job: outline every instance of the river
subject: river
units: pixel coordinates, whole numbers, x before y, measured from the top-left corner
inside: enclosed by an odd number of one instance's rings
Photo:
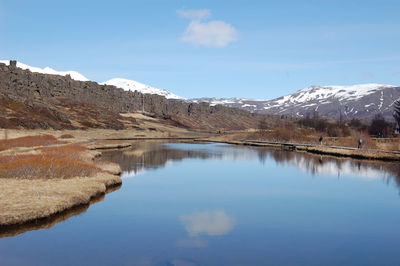
[[[398,248],[400,233],[399,165],[395,163],[383,163],[334,158],[266,148],[256,148],[218,144],[139,142],[130,150],[104,152],[103,157],[120,164],[123,170],[123,185],[91,205],[76,208],[49,221],[14,229],[0,234],[0,265],[86,265],[260,265],[399,265],[400,255]]]

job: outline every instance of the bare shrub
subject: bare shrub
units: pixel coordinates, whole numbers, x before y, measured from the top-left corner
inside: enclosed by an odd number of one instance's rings
[[[33,155],[28,157],[22,158],[15,156],[13,160],[6,163],[2,163],[0,166],[0,178],[34,179],[48,179],[59,178],[66,179],[64,178],[83,177],[90,176],[99,171],[94,165],[86,162],[67,158],[56,158],[40,155]]]
[[[39,149],[40,154],[5,155],[0,156],[0,178],[34,179],[63,179],[77,177],[85,177],[90,176],[100,171],[102,171],[91,162],[84,161],[83,153],[86,149],[85,147],[78,145],[64,145],[66,146],[52,147],[46,147]]]
[[[397,129],[400,130],[400,100],[398,100],[394,102],[394,111],[393,116],[395,120],[397,125]]]
[[[289,129],[284,127],[279,127],[281,128],[277,128],[272,131],[271,130],[270,138],[271,136],[273,140],[280,141],[289,141],[293,139],[294,137],[294,132],[290,130]]]
[[[70,139],[75,137],[71,134],[64,134],[59,137],[62,139]]]
[[[29,136],[11,139],[4,140],[0,140],[0,151],[9,149],[17,147],[28,147],[41,146],[45,146],[55,144],[62,144],[63,142],[56,140],[58,139],[53,136],[49,135],[42,135],[38,136]]]
[[[55,147],[45,147],[40,149],[43,154],[49,157],[58,158],[82,159],[82,152],[86,151],[87,149],[83,146],[76,144],[69,144],[71,145],[66,145]]]
[[[386,137],[389,135],[390,131],[390,125],[381,114],[377,114],[371,122],[371,123],[368,129],[369,134],[373,136],[380,137]]]

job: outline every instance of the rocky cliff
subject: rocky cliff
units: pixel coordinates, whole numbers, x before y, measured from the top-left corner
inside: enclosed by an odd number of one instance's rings
[[[238,109],[221,106],[211,106],[206,103],[190,103],[178,100],[170,100],[158,95],[142,94],[138,92],[125,91],[114,86],[106,85],[101,85],[95,82],[74,80],[69,76],[64,76],[35,73],[18,68],[13,64],[8,65],[0,64],[0,127],[57,128],[55,129],[70,128],[101,127],[106,128],[124,128],[120,114],[144,109],[145,112],[167,117],[178,124],[189,128],[215,130],[252,128],[257,127],[260,116]]]

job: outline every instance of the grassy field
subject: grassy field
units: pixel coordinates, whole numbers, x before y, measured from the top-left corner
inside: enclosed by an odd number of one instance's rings
[[[75,206],[89,203],[92,198],[105,193],[108,188],[120,184],[121,180],[119,175],[120,169],[118,165],[98,160],[93,160],[99,153],[88,149],[85,145],[74,143],[70,144],[49,135],[29,136],[0,141],[4,150],[0,155],[0,208],[0,226],[19,224],[50,216]],[[31,148],[20,151],[20,147]]]

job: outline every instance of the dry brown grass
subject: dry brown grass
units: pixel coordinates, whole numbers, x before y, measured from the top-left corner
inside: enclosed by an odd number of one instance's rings
[[[398,151],[400,147],[400,141],[396,138],[384,140],[371,138],[368,134],[355,131],[351,132],[351,136],[345,137],[329,137],[322,133],[311,129],[299,128],[279,127],[274,129],[254,132],[248,134],[245,139],[261,140],[279,142],[284,142],[299,143],[319,145],[319,139],[321,135],[323,138],[322,142],[323,146],[337,146],[357,148],[359,138],[363,140],[363,149],[378,149],[390,151]]]
[[[291,128],[284,126],[282,127],[278,127],[274,129],[270,130],[262,130],[254,132],[248,134],[246,138],[256,140],[261,140],[277,142],[286,142],[307,143],[314,144],[318,143],[318,141],[320,134],[314,130],[310,129],[298,128]]]
[[[54,147],[45,147],[40,149],[41,153],[49,157],[58,158],[84,159],[83,153],[88,150],[87,149],[86,147],[78,144],[68,144],[70,145],[66,145]]]
[[[42,153],[38,154],[4,155],[0,157],[0,178],[33,179],[62,179],[78,177],[85,177],[93,175],[101,170],[90,161],[85,161],[84,153],[87,149],[85,147],[78,145],[63,145],[65,146],[53,147],[47,147],[39,149]]]
[[[376,141],[376,145],[377,145],[379,149],[395,151],[400,151],[400,138],[396,137],[397,138],[391,138],[377,139],[373,139]]]
[[[89,203],[92,198],[106,192],[107,187],[122,183],[120,177],[111,174],[103,173],[99,173],[94,176],[87,178],[60,179],[42,180],[38,179],[34,180],[30,180],[10,179],[0,178],[0,203],[0,225],[7,225],[18,224],[53,215],[75,206]]]
[[[29,147],[42,146],[46,146],[56,144],[60,144],[65,143],[60,141],[55,137],[51,135],[42,135],[38,136],[29,136],[17,138],[12,139],[0,140],[0,151],[5,150],[6,150],[18,147]]]
[[[311,147],[307,148],[307,151],[313,153],[331,155],[338,156],[342,156],[362,159],[379,160],[397,161],[400,160],[400,154],[393,153],[389,152],[380,151],[364,149],[344,149],[328,147],[320,146]]]
[[[349,147],[356,148],[358,145],[358,140],[361,138],[363,141],[363,148],[366,149],[378,149],[376,141],[367,135],[363,135],[361,136],[350,137],[326,138],[324,139],[323,144],[329,146],[336,146]]]
[[[107,187],[122,183],[119,175],[115,175],[121,171],[119,165],[103,162],[97,164],[92,160],[97,153],[89,150],[84,146],[75,144],[41,147],[22,154],[10,154],[0,155],[0,226],[18,224],[50,216],[75,206],[88,203],[93,197],[105,193]],[[37,143],[36,138],[21,138],[26,139],[35,139],[35,147]],[[46,138],[53,141],[53,138]]]
[[[100,170],[94,165],[90,163],[69,158],[54,158],[44,155],[27,155],[23,156],[15,155],[11,161],[9,156],[3,163],[0,157],[0,178],[30,179],[63,179],[77,177],[91,176]]]

